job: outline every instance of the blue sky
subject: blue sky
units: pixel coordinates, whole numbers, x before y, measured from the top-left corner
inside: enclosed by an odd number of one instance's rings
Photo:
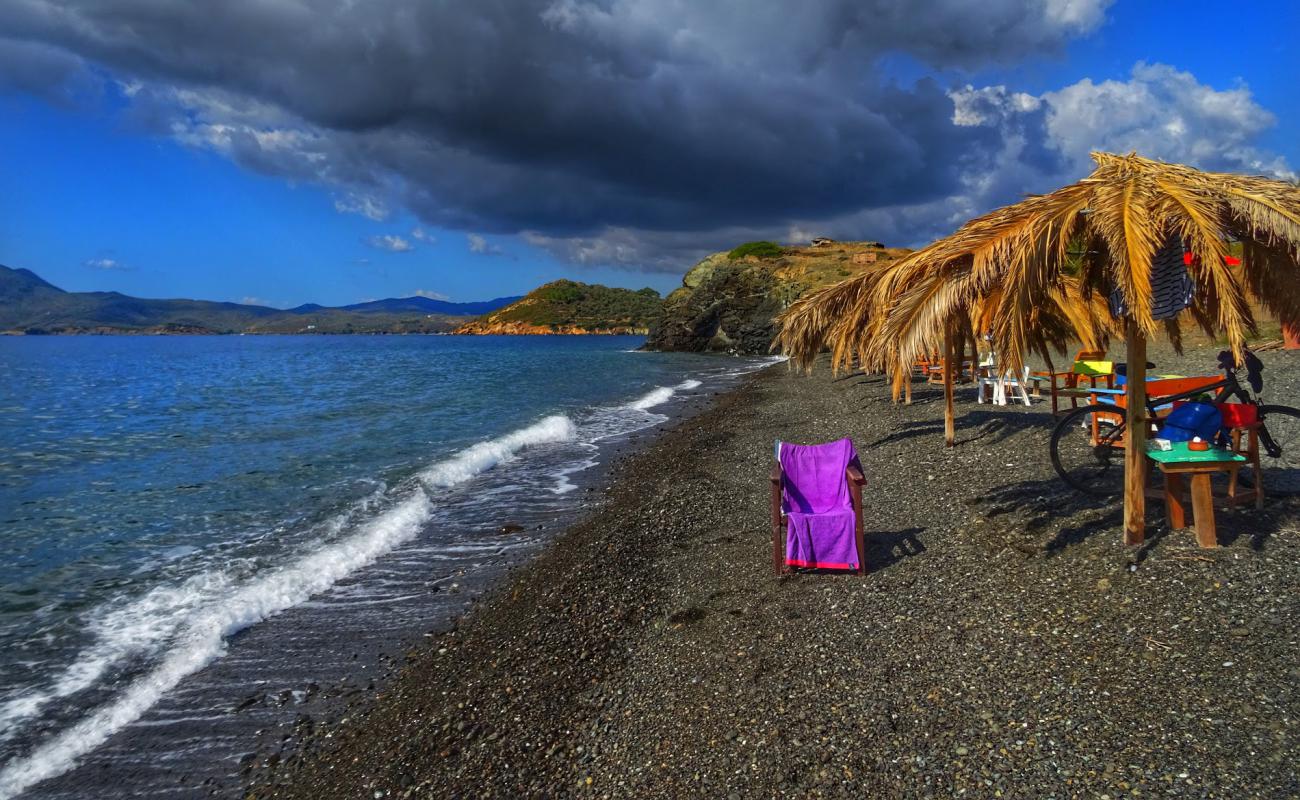
[[[737,145],[735,170],[704,179],[694,167],[678,177],[635,165],[640,153],[682,151],[682,162],[713,166],[729,157],[726,145],[691,163],[689,139],[673,140],[671,116],[640,129],[635,117],[601,120],[617,133],[585,144],[584,115],[548,119],[582,98],[582,84],[518,119],[518,132],[476,107],[397,107],[411,123],[352,123],[356,106],[323,109],[311,85],[263,88],[223,65],[205,73],[129,42],[91,48],[34,16],[19,20],[8,59],[0,52],[0,264],[28,268],[68,290],[115,290],[135,295],[247,301],[285,307],[309,301],[330,305],[420,292],[465,301],[522,293],[558,277],[667,292],[699,254],[764,235],[787,241],[817,233],[914,245],[993,205],[1079,176],[1078,155],[1091,146],[1163,148],[1159,127],[1171,108],[1153,105],[1149,119],[1107,129],[1113,96],[1094,87],[1111,80],[1119,93],[1158,85],[1163,103],[1210,94],[1205,107],[1178,124],[1194,129],[1185,141],[1151,154],[1226,169],[1267,162],[1282,170],[1300,165],[1294,134],[1300,125],[1300,58],[1290,44],[1300,16],[1293,3],[1082,3],[1104,16],[1082,22],[1044,23],[1002,50],[996,38],[971,42],[975,56],[950,59],[933,48],[970,34],[961,19],[917,33],[914,44],[840,55],[814,71],[798,66],[818,45],[815,31],[784,67],[778,53],[760,74],[733,54],[692,75],[698,65],[653,52],[661,74],[685,75],[674,88],[716,108],[730,101],[740,85],[774,98],[777,87],[793,96],[855,92],[864,68],[876,86],[896,86],[909,101],[938,103],[933,127],[946,125],[943,92],[1003,86],[1004,94],[1028,97],[1016,111],[1002,99],[973,126],[916,133],[925,165],[875,194],[853,190],[807,202],[818,190],[775,169],[754,187],[726,188],[781,157],[768,141],[753,159]],[[561,20],[554,4],[541,13],[549,23],[527,36],[579,36],[612,64],[633,57],[644,38],[612,46],[581,26],[580,7],[569,4]],[[292,153],[264,141],[252,156],[222,136],[241,125],[247,130],[303,133],[311,144]],[[843,117],[828,109],[823,128],[843,132],[885,101],[882,89],[869,89]],[[1006,173],[996,189],[970,190],[971,176],[948,169],[976,148],[984,148],[974,169]],[[63,60],[82,73],[92,91],[42,76]],[[1035,160],[1007,146],[1018,137],[1036,140],[1052,157]],[[383,220],[344,210],[369,197],[388,210]],[[874,144],[864,144],[845,156],[827,152],[827,163],[871,160]],[[889,141],[879,149],[879,165],[910,149]],[[364,98],[393,83],[389,73],[358,93]],[[760,112],[733,136],[773,123]],[[590,115],[612,105],[592,87]],[[436,163],[426,142],[398,151],[419,136],[438,142]],[[809,146],[793,142],[789,162],[807,158]],[[594,153],[621,135],[625,152]],[[404,97],[441,88],[414,81]],[[1136,63],[1172,68],[1138,76]],[[924,78],[940,87],[927,96],[918,86]],[[683,20],[676,34],[709,23]],[[1087,80],[1094,88],[1054,95]],[[887,197],[921,187],[894,205]],[[745,204],[758,193],[751,225]],[[741,105],[723,123],[749,112]],[[118,22],[102,11],[95,23]]]
[[[436,229],[401,211],[381,222],[335,210],[338,189],[256,174],[214,153],[187,147],[172,140],[130,131],[115,114],[57,107],[32,97],[11,96],[0,99],[0,164],[7,186],[0,200],[0,265],[28,268],[68,291],[117,291],[141,297],[192,297],[289,307],[307,302],[334,305],[426,292],[462,302],[523,294],[540,284],[560,277],[636,288],[650,285],[665,292],[677,284],[678,277],[623,269],[572,266],[511,237],[485,237],[498,252],[471,253],[466,232]],[[367,244],[371,237],[399,235],[414,249],[394,253]],[[435,240],[431,245],[410,235],[418,227]]]

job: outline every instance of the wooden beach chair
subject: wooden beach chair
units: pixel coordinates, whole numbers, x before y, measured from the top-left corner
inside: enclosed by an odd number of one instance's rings
[[[1053,415],[1059,415],[1062,411],[1060,406],[1063,399],[1069,399],[1071,407],[1067,411],[1077,408],[1079,400],[1089,398],[1100,381],[1104,381],[1104,388],[1114,388],[1113,362],[1105,360],[1105,352],[1094,350],[1079,350],[1069,371],[1035,371],[1030,377],[1039,387],[1038,393],[1041,397],[1041,384],[1047,385],[1051,401]]]
[[[805,446],[776,443],[775,461],[770,478],[773,574],[780,575],[795,567],[848,570],[863,575],[867,572],[863,525],[862,490],[865,480],[851,441],[843,439],[819,445]],[[787,537],[792,528],[804,525],[815,527],[824,522],[841,532],[835,541],[827,542],[824,550],[819,544],[810,551],[801,540],[792,548]]]

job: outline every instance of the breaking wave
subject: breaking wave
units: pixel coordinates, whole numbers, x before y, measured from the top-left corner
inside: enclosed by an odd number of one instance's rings
[[[573,440],[576,428],[568,417],[557,415],[497,438],[475,444],[419,472],[418,481],[394,492],[390,499],[379,492],[325,524],[319,546],[296,560],[246,579],[228,568],[202,572],[177,585],[157,587],[129,604],[99,612],[89,627],[94,640],[44,691],[29,691],[0,704],[0,729],[9,737],[49,703],[93,687],[106,673],[136,658],[159,655],[159,663],[78,722],[36,746],[29,754],[0,767],[0,800],[11,798],[39,781],[61,774],[123,727],[135,721],[182,680],[223,656],[230,636],[269,617],[305,601],[416,536],[435,510],[426,489],[445,489],[467,481],[535,445]],[[356,531],[337,541],[322,542],[350,528]]]

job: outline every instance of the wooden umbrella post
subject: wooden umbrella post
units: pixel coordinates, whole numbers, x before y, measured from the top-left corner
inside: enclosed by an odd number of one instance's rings
[[[944,345],[943,378],[945,401],[945,444],[949,447],[954,446],[955,442],[954,397],[954,378],[953,374],[955,345],[954,338],[954,324],[950,319],[946,324],[944,332]]]
[[[1146,391],[1146,339],[1136,320],[1128,319],[1126,334],[1126,395],[1127,415],[1125,453],[1124,541],[1125,545],[1136,545],[1144,542],[1145,526],[1146,443],[1147,437]]]

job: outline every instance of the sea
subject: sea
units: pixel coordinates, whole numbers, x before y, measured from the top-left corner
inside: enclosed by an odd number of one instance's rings
[[[771,360],[641,352],[638,337],[276,336],[81,336],[77,337],[0,337],[0,798],[237,797],[255,750],[288,726],[327,712],[331,698],[374,691],[410,647],[453,622],[482,594],[597,501],[603,471],[614,458]]]

